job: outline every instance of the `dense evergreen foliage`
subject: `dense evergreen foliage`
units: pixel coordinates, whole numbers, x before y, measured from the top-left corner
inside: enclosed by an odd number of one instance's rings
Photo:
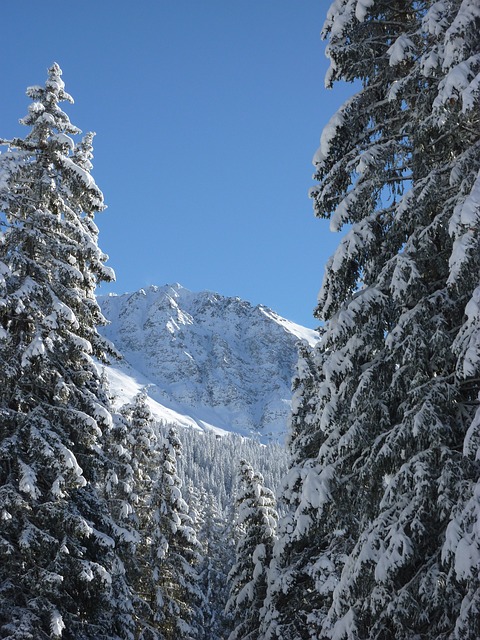
[[[88,172],[90,135],[74,156],[74,143],[71,136],[79,133],[59,106],[60,101],[72,101],[65,91],[58,65],[51,67],[45,87],[32,87],[27,91],[33,102],[23,122],[31,130],[25,139],[12,140],[9,151],[2,156],[1,204],[4,229],[0,251],[2,276],[0,316],[1,330],[0,352],[1,364],[0,402],[2,417],[0,452],[0,510],[2,514],[0,537],[0,637],[17,639],[61,637],[63,628],[71,638],[126,637],[128,624],[121,612],[115,613],[114,593],[115,581],[124,579],[115,570],[116,559],[107,512],[96,488],[102,477],[103,460],[99,447],[102,429],[109,430],[111,423],[92,355],[102,358],[108,348],[95,329],[103,320],[93,292],[98,281],[112,279],[113,273],[103,264],[106,258],[98,248],[94,213],[103,210],[103,196]]]
[[[235,563],[229,573],[228,578],[230,596],[226,606],[226,611],[231,613],[234,621],[234,627],[228,640],[254,640],[259,634],[261,611],[266,594],[268,569],[270,564],[276,531],[277,519],[274,496],[270,489],[266,488],[261,474],[255,473],[251,465],[242,459],[239,464],[237,497],[238,511],[239,539],[237,543]]]
[[[479,350],[478,346],[479,222],[479,44],[480,10],[474,1],[414,2],[337,0],[330,8],[324,28],[331,64],[327,82],[358,80],[358,90],[325,127],[315,162],[318,185],[312,191],[317,216],[330,218],[332,231],[348,226],[336,252],[327,265],[316,316],[327,324],[319,347],[300,358],[290,444],[292,467],[283,483],[282,496],[290,511],[282,523],[271,582],[264,637],[352,639],[479,638],[478,561],[480,544],[477,528]]]

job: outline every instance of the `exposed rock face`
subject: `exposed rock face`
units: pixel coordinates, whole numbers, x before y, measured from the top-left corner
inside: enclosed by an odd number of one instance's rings
[[[297,356],[297,343],[301,338],[313,343],[317,337],[315,332],[285,320],[266,307],[252,305],[237,298],[229,298],[210,292],[193,293],[177,284],[160,287],[153,287],[130,294],[99,297],[104,316],[112,323],[101,332],[116,345],[130,367],[149,381],[149,393],[155,401],[173,410],[191,417],[201,426],[208,424],[219,428],[248,434],[253,432],[278,438],[285,432],[290,406],[292,377]]]

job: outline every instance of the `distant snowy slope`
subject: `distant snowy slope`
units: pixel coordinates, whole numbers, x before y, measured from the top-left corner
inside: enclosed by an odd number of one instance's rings
[[[108,371],[113,391],[126,400],[140,387],[147,386],[154,413],[160,417],[173,416],[174,421],[210,428],[277,438],[284,434],[290,406],[291,392],[290,387],[297,355],[296,345],[300,339],[313,343],[317,340],[316,332],[285,320],[266,307],[252,305],[237,298],[229,298],[210,292],[193,293],[177,284],[160,287],[153,286],[131,294],[98,297],[103,312],[110,324],[101,331],[124,356],[125,361],[113,364]]]

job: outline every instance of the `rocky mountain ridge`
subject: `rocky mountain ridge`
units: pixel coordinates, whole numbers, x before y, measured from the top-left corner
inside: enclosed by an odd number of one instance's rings
[[[136,388],[146,386],[152,402],[152,409],[159,417],[202,428],[211,428],[267,438],[281,439],[285,431],[290,410],[291,382],[297,357],[298,340],[316,341],[318,335],[313,331],[290,322],[262,305],[254,306],[238,298],[226,297],[207,291],[195,293],[175,284],[161,287],[152,286],[130,294],[99,296],[99,303],[109,323],[101,332],[119,349],[124,359],[108,368],[108,374],[119,402],[129,400]]]

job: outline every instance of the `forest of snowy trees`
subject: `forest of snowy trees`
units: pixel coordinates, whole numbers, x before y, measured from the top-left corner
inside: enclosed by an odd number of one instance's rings
[[[316,183],[311,192],[316,216],[330,219],[332,231],[345,231],[337,250],[327,264],[316,313],[322,324],[318,346],[300,345],[287,446],[264,446],[238,436],[175,430],[172,425],[154,422],[144,391],[117,412],[101,366],[116,350],[96,330],[105,322],[95,296],[97,285],[114,277],[99,246],[95,215],[104,209],[103,196],[91,174],[93,133],[82,138],[60,105],[69,101],[58,64],[50,67],[45,85],[27,89],[32,102],[23,123],[29,130],[24,139],[2,140],[6,148],[0,156],[1,253],[0,257],[0,639],[15,640],[479,640],[480,631],[480,7],[477,0],[335,0],[322,27],[331,65],[325,83],[352,82],[352,96],[325,127],[314,162]]]

